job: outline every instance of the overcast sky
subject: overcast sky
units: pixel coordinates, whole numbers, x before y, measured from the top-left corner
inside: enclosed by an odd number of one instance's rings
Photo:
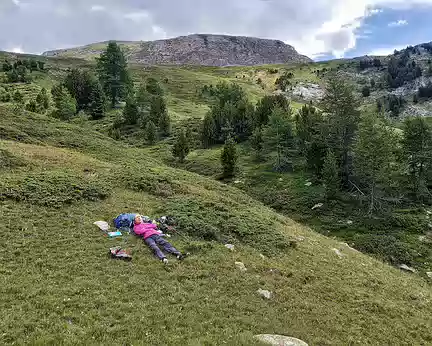
[[[300,52],[315,58],[324,58],[360,55],[370,53],[390,53],[393,49],[432,40],[432,0],[210,0],[0,0],[0,50],[34,53],[86,44],[113,39],[120,40],[151,40],[195,33],[218,33],[279,39],[294,46]]]

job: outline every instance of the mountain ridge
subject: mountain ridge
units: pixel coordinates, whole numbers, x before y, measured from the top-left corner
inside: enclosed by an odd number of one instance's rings
[[[252,37],[208,34],[194,34],[190,35],[154,41],[117,41],[124,50],[129,62],[150,65],[191,65],[214,66],[249,66],[267,64],[300,63],[313,62],[309,57],[299,54],[294,47],[279,40],[265,39]],[[101,53],[107,41],[73,48],[43,52],[42,56],[53,57],[81,57],[92,59]]]

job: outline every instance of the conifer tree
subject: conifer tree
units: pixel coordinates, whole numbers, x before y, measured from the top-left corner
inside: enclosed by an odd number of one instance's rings
[[[339,171],[338,164],[335,156],[331,150],[328,150],[327,154],[324,161],[323,170],[323,181],[325,189],[326,198],[330,200],[335,198],[340,188],[340,184]]]
[[[105,114],[105,107],[106,101],[104,93],[102,87],[100,83],[96,81],[93,85],[90,97],[90,100],[89,109],[91,117],[95,120],[103,118]]]
[[[201,134],[201,140],[204,147],[204,148],[208,148],[215,143],[216,137],[215,139],[216,133],[216,127],[214,119],[211,113],[208,113],[205,117],[203,122]]]
[[[125,108],[123,109],[123,113],[124,119],[126,124],[131,125],[136,125],[138,121],[139,117],[139,111],[134,97],[130,96],[129,96],[126,102]]]
[[[223,176],[224,178],[228,178],[234,176],[237,166],[238,155],[237,153],[236,144],[233,138],[231,137],[226,141],[221,153],[221,162],[223,170]]]
[[[369,215],[373,212],[376,207],[376,200],[385,185],[389,185],[392,178],[392,164],[395,162],[394,151],[397,145],[395,136],[392,128],[388,126],[382,118],[372,113],[365,115],[360,123],[357,137],[355,141],[353,162],[355,175],[362,186],[366,187],[369,197]]]
[[[146,124],[145,131],[145,136],[149,144],[153,144],[156,142],[157,138],[157,129],[155,124],[151,120]]]
[[[180,162],[184,162],[185,158],[186,158],[190,151],[190,148],[188,140],[186,133],[186,131],[182,130],[181,130],[179,134],[176,139],[176,140],[172,149],[173,156],[179,159]]]
[[[100,56],[97,60],[97,67],[99,79],[106,95],[110,98],[112,107],[114,107],[119,100],[124,100],[131,92],[133,85],[127,67],[126,59],[122,51],[116,42],[110,41],[107,48]]]

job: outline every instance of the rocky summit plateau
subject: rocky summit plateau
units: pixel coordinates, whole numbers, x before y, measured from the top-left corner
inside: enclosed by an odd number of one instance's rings
[[[195,35],[183,36],[162,40],[142,42],[118,42],[124,50],[129,62],[151,65],[190,65],[213,66],[249,66],[267,64],[302,63],[312,62],[311,58],[298,53],[295,48],[279,40],[264,39],[251,37],[203,34],[193,34]],[[91,59],[99,55],[107,43],[99,43],[80,47],[46,52],[42,54],[50,57],[85,57]]]

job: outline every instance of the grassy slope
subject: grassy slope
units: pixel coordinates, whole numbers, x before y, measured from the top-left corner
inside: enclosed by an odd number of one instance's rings
[[[0,254],[1,306],[5,318],[0,321],[1,343],[74,344],[235,344],[253,345],[252,335],[259,333],[282,333],[300,338],[314,345],[431,344],[431,289],[422,279],[399,271],[316,233],[270,210],[236,189],[197,175],[170,168],[151,158],[144,150],[128,148],[86,127],[80,127],[31,113],[13,114],[8,107],[0,106],[0,148],[10,158],[0,172],[1,206],[0,242],[5,250]],[[168,272],[155,260],[140,240],[130,237],[114,240],[104,239],[91,223],[99,219],[107,220],[124,211],[137,211],[154,216],[171,213],[182,218],[182,231],[173,240],[175,245],[193,253],[183,264],[173,263]],[[134,252],[134,261],[128,263],[107,259],[106,252],[112,244],[130,246]],[[109,196],[90,200],[79,193],[72,202],[61,192],[73,186],[102,192],[105,187]],[[233,242],[237,245],[235,252],[230,252],[219,242],[200,239],[203,235]],[[261,299],[256,293],[259,287],[275,292],[271,301]],[[249,270],[245,273],[238,272],[233,263],[238,260],[243,261]],[[306,238],[294,248],[285,245],[299,235]],[[339,248],[345,256],[340,260],[331,248]],[[260,252],[271,254],[265,260],[259,256]]]

